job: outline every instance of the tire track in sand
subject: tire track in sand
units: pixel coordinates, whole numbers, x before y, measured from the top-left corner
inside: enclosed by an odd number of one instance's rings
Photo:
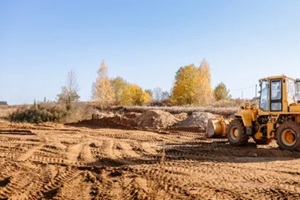
[[[95,161],[95,159],[92,153],[90,145],[92,143],[88,143],[84,144],[79,155],[80,160],[81,160],[87,163],[90,163]]]
[[[42,145],[35,146],[27,151],[27,152],[24,153],[16,159],[17,161],[22,162],[23,162],[30,158],[33,154],[44,146],[44,144],[40,144]]]
[[[78,160],[80,156],[80,154],[84,145],[86,144],[84,143],[80,143],[78,144],[72,145],[67,148],[66,153],[66,157],[68,161],[72,163],[77,162],[78,162]]]

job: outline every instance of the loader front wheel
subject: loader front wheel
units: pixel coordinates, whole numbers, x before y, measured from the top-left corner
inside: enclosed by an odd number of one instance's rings
[[[240,146],[241,146],[245,145],[248,141],[248,137],[246,134],[246,129],[241,120],[236,119],[232,121],[231,121],[228,126],[227,133],[227,137],[231,145]]]
[[[299,150],[300,146],[300,125],[293,121],[286,121],[279,127],[276,133],[276,137],[277,143],[280,149],[293,151],[295,150]]]

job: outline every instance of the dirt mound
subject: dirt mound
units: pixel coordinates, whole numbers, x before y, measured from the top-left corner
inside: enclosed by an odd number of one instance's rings
[[[211,119],[215,119],[215,117],[213,114],[205,112],[193,112],[192,115],[191,115],[184,120],[178,123],[174,126],[174,128],[186,130],[194,130],[205,131],[207,126],[208,120]]]
[[[177,114],[173,114],[178,120],[179,118],[179,121],[185,120],[188,116],[188,114],[184,112]]]
[[[130,119],[133,119],[141,115],[141,113],[131,112],[127,112],[129,113],[125,113],[124,116]]]
[[[160,129],[165,129],[172,126],[173,125],[178,122],[178,119],[176,118],[171,114],[167,112],[160,110],[150,110],[145,112],[139,116],[135,118],[135,122],[140,126],[145,128]]]
[[[92,114],[92,119],[98,119],[105,118],[114,117],[114,113],[110,112],[102,112],[96,111],[96,112]]]
[[[213,114],[205,112],[194,112],[189,116],[185,113],[178,114],[174,115],[168,112],[160,110],[149,110],[141,114],[133,112],[121,115],[112,113],[98,113],[92,116],[92,119],[83,120],[75,123],[67,123],[66,125],[90,127],[95,128],[110,128],[133,129],[146,129],[155,130],[170,129],[177,130],[194,131],[198,132],[201,131],[205,131],[207,125],[208,119],[215,119],[215,116]]]
[[[136,129],[137,127],[137,125],[134,120],[131,119],[125,116],[119,115],[108,116],[98,115],[99,116],[95,116],[94,115],[92,119],[84,120],[74,123],[67,123],[64,125],[68,125],[80,127],[99,128],[112,128],[131,129]]]

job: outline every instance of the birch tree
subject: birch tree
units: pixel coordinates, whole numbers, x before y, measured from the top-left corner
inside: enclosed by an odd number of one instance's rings
[[[71,109],[71,104],[78,101],[80,97],[78,94],[78,85],[75,71],[73,70],[72,70],[68,72],[67,77],[66,83],[61,89],[61,93],[57,95],[58,101],[59,102],[65,104],[67,110]]]
[[[113,104],[114,98],[114,91],[111,85],[111,83],[110,79],[108,75],[108,71],[106,65],[104,61],[103,60],[97,72],[98,75],[96,81],[94,85],[94,94],[92,94],[93,99],[96,104],[103,108],[103,107],[108,106]]]

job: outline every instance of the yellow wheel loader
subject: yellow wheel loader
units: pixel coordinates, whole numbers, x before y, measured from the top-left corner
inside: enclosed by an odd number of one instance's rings
[[[259,80],[260,92],[259,102],[258,105],[247,102],[239,108],[233,119],[226,119],[210,120],[207,126],[206,133],[208,137],[212,137],[216,136],[221,137],[227,137],[231,145],[242,146],[248,142],[249,137],[252,137],[257,144],[269,144],[272,139],[276,139],[279,148],[286,150],[300,150],[300,89],[300,79],[294,79],[283,75],[281,76],[275,76],[263,78]]]

